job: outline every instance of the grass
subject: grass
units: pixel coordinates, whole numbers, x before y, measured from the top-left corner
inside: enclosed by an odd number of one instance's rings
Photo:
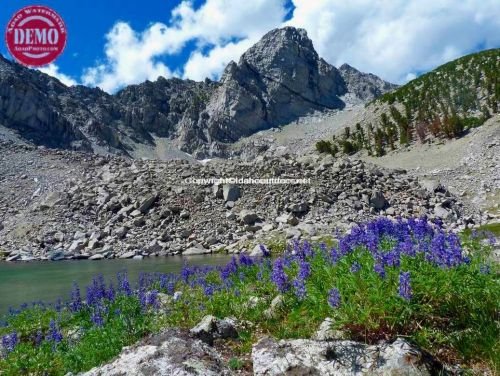
[[[115,290],[98,278],[87,288],[86,301],[80,298],[75,287],[70,301],[59,305],[26,307],[9,315],[0,331],[6,349],[0,363],[0,375],[34,374],[62,375],[67,373],[85,371],[114,357],[126,346],[151,333],[159,332],[169,327],[191,328],[208,313],[220,318],[231,316],[250,324],[239,333],[240,338],[230,345],[234,355],[228,362],[229,367],[236,370],[246,366],[239,358],[250,353],[252,344],[263,334],[281,338],[310,338],[325,318],[332,317],[335,328],[350,338],[370,343],[403,335],[445,361],[473,366],[479,364],[495,373],[500,372],[500,336],[498,316],[500,309],[499,269],[497,264],[487,264],[491,247],[476,237],[465,235],[461,242],[455,236],[424,220],[395,223],[381,219],[353,229],[351,234],[340,237],[333,248],[322,244],[314,246],[306,242],[289,244],[284,254],[277,258],[251,259],[245,256],[233,260],[224,268],[184,268],[179,275],[143,275],[138,285],[132,290],[125,276],[121,274]],[[283,295],[283,302],[269,319],[265,312],[276,295]]]

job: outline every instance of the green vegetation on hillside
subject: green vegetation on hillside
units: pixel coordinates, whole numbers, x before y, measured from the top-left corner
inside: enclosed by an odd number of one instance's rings
[[[354,130],[347,129],[339,140],[322,141],[316,145],[319,152],[329,152],[335,155],[339,150],[346,154],[350,154],[364,148],[372,155],[381,156],[388,150],[392,150],[415,141],[425,142],[431,138],[454,138],[462,136],[467,130],[481,125],[494,114],[499,113],[500,101],[500,49],[492,49],[460,58],[444,65],[375,100],[367,106],[368,110],[384,109],[373,124],[357,124]]]

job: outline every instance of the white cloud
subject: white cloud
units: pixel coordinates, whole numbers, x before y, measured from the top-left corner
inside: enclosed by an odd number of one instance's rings
[[[223,46],[217,46],[212,49],[206,54],[196,50],[190,57],[184,67],[184,78],[201,81],[207,77],[211,79],[217,79],[230,61],[232,60],[236,60],[249,48],[253,45],[255,41],[250,39],[246,39],[236,43],[229,43]]]
[[[256,0],[245,2],[230,0],[206,0],[201,7],[195,8],[191,1],[183,1],[173,10],[169,23],[154,23],[141,32],[135,31],[127,23],[118,22],[106,36],[105,59],[94,66],[86,69],[82,78],[83,83],[112,92],[126,85],[154,79],[161,75],[167,77],[174,75],[199,80],[206,77],[217,78],[230,60],[237,60],[244,51],[271,29],[285,25],[291,25],[306,28],[320,55],[336,66],[346,62],[361,70],[374,73],[388,80],[400,83],[405,82],[421,72],[426,71],[452,59],[475,50],[480,46],[487,48],[500,46],[500,0],[358,0],[292,0],[295,7],[291,20],[283,22],[287,11],[285,0]],[[182,68],[168,66],[168,57],[182,52],[188,42],[194,42],[196,46]]]
[[[362,70],[377,74],[386,79],[401,83],[412,77],[417,72],[426,71],[457,57],[475,50],[480,45],[490,48],[500,46],[500,2],[496,0],[391,0],[353,0],[349,1],[339,0],[293,0],[295,8],[292,19],[287,24],[305,28],[309,33],[320,55],[336,66],[346,62]]]
[[[38,70],[48,75],[58,79],[60,81],[67,86],[72,86],[77,85],[77,81],[72,78],[71,77],[60,72],[59,71],[59,67],[53,63],[49,65],[41,68],[38,68]]]
[[[207,77],[216,77],[230,60],[237,59],[243,50],[259,39],[265,32],[281,23],[285,15],[284,0],[254,0],[250,2],[237,2],[233,0],[208,0],[197,10],[190,1],[184,1],[173,10],[170,24],[156,23],[139,33],[135,31],[125,22],[118,22],[106,36],[105,61],[85,71],[82,79],[85,84],[100,87],[106,91],[112,92],[125,85],[142,82],[147,79],[154,80],[159,76],[171,77],[174,73],[164,64],[157,61],[158,58],[177,53],[190,41],[195,41],[198,47],[186,64],[187,77],[201,79]],[[202,51],[206,50],[208,46],[213,48],[206,56]]]

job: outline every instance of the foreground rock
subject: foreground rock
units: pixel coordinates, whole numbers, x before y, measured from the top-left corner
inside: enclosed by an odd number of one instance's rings
[[[289,374],[298,375],[320,375],[324,376],[361,375],[395,375],[422,376],[443,374],[445,368],[428,354],[410,344],[402,339],[398,339],[394,342],[371,346],[351,341],[326,342],[310,340],[302,340],[278,341],[265,337],[253,346],[252,355],[254,375],[259,376],[264,375],[268,376]]]
[[[194,327],[190,331],[191,334],[200,339],[204,342],[210,345],[213,345],[214,339],[220,338],[221,339],[233,338],[237,338],[238,336],[236,320],[231,318],[219,319],[211,315],[207,315]]]
[[[199,340],[192,339],[176,330],[169,330],[161,334],[146,340],[137,345],[124,349],[118,358],[111,363],[101,367],[95,368],[82,375],[89,376],[99,376],[146,375],[207,376],[232,375],[231,371],[225,366],[219,354],[210,347]]]

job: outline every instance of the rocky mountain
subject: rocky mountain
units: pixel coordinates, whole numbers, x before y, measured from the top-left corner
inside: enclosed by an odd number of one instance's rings
[[[247,51],[241,58],[238,64],[231,62],[226,69],[221,80],[221,85],[209,102],[207,109],[207,127],[216,140],[230,142],[258,131],[287,123],[314,110],[333,109],[343,108],[344,104],[338,97],[347,92],[347,87],[338,70],[321,59],[316,52],[311,41],[304,30],[289,27],[274,30],[264,36],[261,41]]]
[[[347,64],[344,64],[338,69],[347,87],[347,92],[354,96],[354,98],[363,101],[371,101],[379,97],[385,93],[392,91],[398,87],[397,85],[386,82],[377,76],[370,73],[364,73]]]
[[[256,132],[286,124],[312,112],[344,108],[345,104],[340,97],[349,94],[364,102],[394,87],[372,75],[361,74],[352,68],[337,69],[319,57],[305,30],[287,27],[271,31],[243,55],[238,63],[232,62],[226,68],[220,82],[195,82],[187,80],[160,78],[156,81],[130,86],[111,96],[98,88],[78,86],[68,88],[54,78],[11,62],[0,56],[0,136],[5,128],[15,131],[20,138],[44,146],[93,152],[135,155],[135,151],[143,145],[155,146],[158,137],[168,139],[174,147],[200,157],[225,154],[225,145]]]

